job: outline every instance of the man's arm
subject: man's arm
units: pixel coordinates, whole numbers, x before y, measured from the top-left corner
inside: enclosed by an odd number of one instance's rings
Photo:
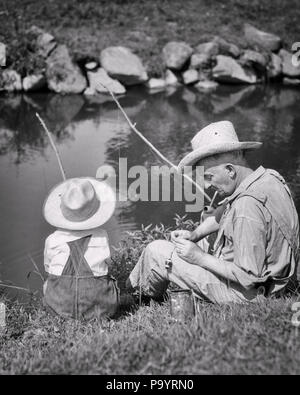
[[[262,275],[266,254],[267,235],[266,224],[262,212],[254,199],[244,197],[240,203],[242,210],[234,217],[233,228],[233,252],[234,258],[233,262],[216,258],[204,252],[194,243],[188,240],[177,240],[176,247],[178,255],[189,263],[197,265],[227,280],[233,281],[240,284],[246,288],[250,288],[255,284],[262,281]],[[247,215],[243,214],[247,211]]]
[[[225,206],[220,206],[215,209],[210,207],[207,211],[203,211],[202,215],[204,219],[202,223],[193,231],[191,235],[190,240],[194,242],[197,242],[202,239],[219,230],[219,222],[222,215],[224,211]]]
[[[230,265],[228,265],[223,261],[211,255],[206,253],[198,246],[193,242],[189,240],[181,239],[176,240],[176,249],[178,256],[187,262],[191,264],[197,265],[209,271],[214,274],[223,278],[230,281],[238,282],[236,277],[230,268]]]
[[[219,230],[219,223],[217,223],[215,216],[211,216],[209,217],[208,217],[191,233],[190,238],[191,241],[195,242],[195,243],[209,235]]]
[[[171,232],[171,241],[175,243],[178,238],[180,239],[184,239],[193,241],[195,243],[209,235],[219,230],[219,224],[216,220],[215,216],[208,216],[193,232],[185,230],[178,230]]]

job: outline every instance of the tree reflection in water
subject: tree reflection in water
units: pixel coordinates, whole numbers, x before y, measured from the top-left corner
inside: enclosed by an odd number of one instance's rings
[[[70,131],[66,128],[80,110],[84,103],[82,96],[67,96],[38,94],[29,96],[25,95],[10,95],[0,96],[0,156],[9,153],[14,154],[14,160],[17,165],[33,157],[36,151],[43,154],[44,150],[49,144],[48,138],[38,122],[35,113],[39,112],[48,125],[56,140],[60,144],[71,137]]]
[[[61,181],[59,172],[53,155],[46,135],[36,118],[35,113],[39,112],[53,134],[69,176],[94,175],[98,167],[104,164],[110,164],[118,171],[119,156],[128,159],[128,168],[137,165],[143,165],[150,171],[150,166],[163,164],[140,138],[132,132],[114,102],[108,96],[88,97],[74,95],[64,96],[49,94],[34,94],[30,95],[0,95],[0,178],[1,184],[0,203],[0,261],[4,263],[0,268],[6,278],[21,286],[26,284],[26,276],[30,262],[26,266],[20,257],[17,263],[15,256],[21,257],[31,251],[35,253],[34,257],[41,266],[43,242],[50,229],[42,219],[41,210],[44,196],[54,184]],[[244,86],[240,87],[222,86],[217,91],[203,94],[192,88],[181,87],[151,94],[140,88],[131,89],[120,101],[126,112],[139,129],[167,158],[176,164],[190,149],[190,141],[196,132],[210,122],[227,119],[233,122],[241,140],[258,140],[264,143],[263,148],[249,155],[250,164],[255,168],[260,165],[278,170],[291,185],[299,212],[300,206],[300,138],[299,91],[295,88],[260,86]],[[183,202],[136,202],[118,203],[115,215],[107,226],[113,232],[112,241],[117,244],[125,230],[139,228],[141,224],[172,223],[175,213],[184,214],[185,206]],[[199,213],[190,216],[198,220]]]

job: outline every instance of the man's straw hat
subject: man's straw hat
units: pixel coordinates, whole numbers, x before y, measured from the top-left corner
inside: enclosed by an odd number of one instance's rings
[[[74,178],[63,182],[52,189],[45,201],[43,211],[46,221],[50,224],[56,227],[71,230],[87,230],[96,228],[107,222],[114,212],[116,203],[116,197],[112,188],[104,182],[91,178]]]
[[[202,159],[206,158],[213,155],[235,151],[240,150],[253,150],[261,147],[263,143],[257,142],[240,142],[234,128],[233,124],[229,121],[221,121],[210,124],[198,132],[191,141],[193,151],[184,157],[180,162],[178,166],[179,171],[183,171],[184,166],[191,166]]]

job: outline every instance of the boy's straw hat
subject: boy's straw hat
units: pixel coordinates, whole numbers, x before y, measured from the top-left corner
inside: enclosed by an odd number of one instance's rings
[[[235,151],[240,150],[252,150],[260,148],[263,144],[260,142],[240,142],[234,128],[233,124],[229,121],[221,121],[210,124],[198,132],[191,141],[193,151],[184,157],[180,162],[178,166],[179,171],[183,171],[184,166],[191,166],[200,160],[213,155]]]
[[[114,212],[116,203],[116,197],[112,188],[104,182],[91,178],[74,178],[63,182],[53,188],[46,199],[43,208],[43,213],[45,218],[48,223],[56,227],[71,230],[87,230],[96,228],[107,222]]]

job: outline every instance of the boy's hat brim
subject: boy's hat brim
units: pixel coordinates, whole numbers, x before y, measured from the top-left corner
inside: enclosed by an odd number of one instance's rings
[[[108,221],[113,214],[116,206],[116,196],[113,190],[106,182],[100,181],[94,178],[82,177],[81,179],[89,181],[93,186],[100,203],[99,207],[96,213],[86,220],[78,222],[74,222],[66,219],[63,214],[61,208],[61,197],[65,192],[67,183],[65,181],[55,186],[50,192],[44,203],[43,212],[45,220],[51,225],[55,227],[71,230],[87,230],[99,227]]]

